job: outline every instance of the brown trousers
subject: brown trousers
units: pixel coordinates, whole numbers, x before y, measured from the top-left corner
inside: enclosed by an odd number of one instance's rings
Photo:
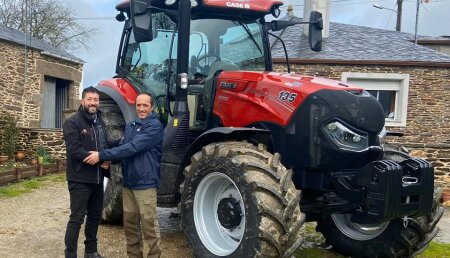
[[[147,258],[155,258],[160,257],[161,253],[160,244],[160,232],[156,208],[157,202],[157,189],[134,190],[123,188],[123,218],[125,234],[127,242],[127,255],[131,258],[143,258],[143,246],[141,234],[141,228],[145,239],[149,247]]]

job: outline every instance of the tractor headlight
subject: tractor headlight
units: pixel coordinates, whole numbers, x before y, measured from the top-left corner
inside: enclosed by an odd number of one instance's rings
[[[344,125],[337,121],[326,124],[323,129],[325,133],[331,140],[334,143],[339,147],[343,149],[360,151],[366,149],[368,146],[368,139],[367,135],[355,132]]]

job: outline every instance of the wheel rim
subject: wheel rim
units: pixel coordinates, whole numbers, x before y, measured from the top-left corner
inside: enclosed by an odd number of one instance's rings
[[[365,241],[373,239],[380,235],[386,229],[390,222],[386,222],[375,224],[361,224],[355,223],[350,220],[352,214],[338,214],[336,213],[331,215],[332,218],[336,226],[343,234],[352,239],[360,241]]]
[[[193,210],[195,226],[200,239],[206,248],[212,253],[218,256],[225,256],[234,252],[238,247],[244,234],[245,226],[245,209],[241,195],[235,183],[227,176],[218,172],[213,172],[202,179],[196,191],[194,201]],[[241,212],[241,214],[236,213]]]

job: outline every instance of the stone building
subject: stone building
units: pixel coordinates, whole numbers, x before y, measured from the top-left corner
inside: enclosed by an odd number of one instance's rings
[[[329,23],[329,38],[324,38],[322,51],[317,53],[310,50],[307,37],[301,34],[301,24],[284,29],[280,34],[286,45],[289,57],[291,71],[302,74],[329,78],[353,83],[368,90],[373,95],[378,98],[385,111],[387,130],[404,133],[404,137],[387,137],[388,142],[404,146],[409,150],[412,155],[425,158],[434,163],[437,179],[450,181],[450,56],[436,51],[428,47],[414,44],[414,35],[406,33],[338,23]],[[277,41],[272,41],[272,47],[274,70],[286,72],[285,55],[281,44]],[[437,37],[419,37],[419,43],[441,42],[445,46],[449,39]],[[288,15],[282,19],[294,20],[299,18]]]
[[[79,91],[82,75],[83,61],[61,49],[56,48],[35,38],[25,37],[25,33],[0,25],[0,64],[2,68],[0,72],[0,109],[13,115],[17,118],[21,133],[19,148],[29,151],[35,150],[37,146],[42,145],[48,149],[53,157],[65,157],[65,149],[62,137],[62,125],[65,113],[79,107]],[[26,38],[27,45],[24,44]]]

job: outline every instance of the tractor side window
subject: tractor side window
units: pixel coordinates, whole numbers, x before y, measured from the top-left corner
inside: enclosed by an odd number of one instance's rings
[[[161,29],[156,32],[156,37],[152,42],[134,43],[134,37],[130,37],[130,38],[124,62],[124,68],[128,71],[130,76],[133,79],[139,81],[137,87],[144,91],[153,91],[157,96],[166,94],[166,84],[168,77],[168,65],[172,66],[172,71],[175,72],[176,62],[176,40],[177,36],[173,31],[163,30]],[[173,36],[174,40],[174,50],[172,50],[172,56],[170,61],[169,52],[170,42]],[[175,78],[171,78],[173,83],[175,82]]]
[[[163,13],[154,13],[152,18],[154,22],[153,26],[154,38],[151,42],[136,42],[131,30],[124,56],[122,66],[126,72],[126,76],[140,92],[145,91],[151,93],[155,100],[155,105],[154,110],[158,115],[164,125],[168,118],[166,110],[166,99],[171,97],[167,95],[167,87],[169,87],[171,95],[175,94],[176,82],[176,71],[177,37],[176,24],[168,17]],[[172,71],[171,75],[168,71]]]

